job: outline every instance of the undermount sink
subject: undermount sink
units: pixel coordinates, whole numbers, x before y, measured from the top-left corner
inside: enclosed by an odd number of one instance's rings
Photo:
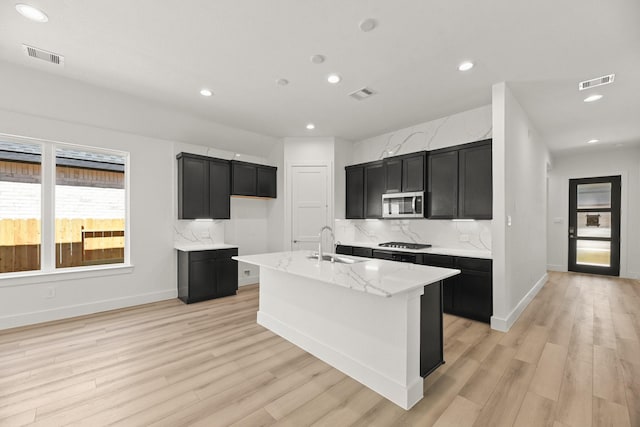
[[[364,259],[356,259],[342,256],[334,255],[323,255],[322,260],[330,262],[333,257],[333,262],[336,263],[349,264],[353,264],[363,262],[368,260]],[[317,253],[309,256],[306,258],[317,260],[319,255]]]

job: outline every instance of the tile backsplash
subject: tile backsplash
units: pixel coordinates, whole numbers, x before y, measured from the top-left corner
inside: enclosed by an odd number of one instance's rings
[[[176,220],[174,223],[174,242],[178,244],[214,244],[225,243],[224,223],[222,220],[204,221],[182,220]]]
[[[395,220],[352,220],[336,219],[335,224],[335,230],[336,242],[347,243],[372,243],[376,244],[389,241],[394,241],[420,243],[426,243],[438,247],[443,247],[453,249],[478,250],[491,250],[491,220],[464,221],[399,219]]]

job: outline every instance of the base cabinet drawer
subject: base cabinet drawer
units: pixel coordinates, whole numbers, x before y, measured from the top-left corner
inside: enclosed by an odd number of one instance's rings
[[[185,252],[178,250],[178,298],[187,304],[236,294],[238,287],[237,262],[230,257],[238,255],[238,249],[229,249]]]

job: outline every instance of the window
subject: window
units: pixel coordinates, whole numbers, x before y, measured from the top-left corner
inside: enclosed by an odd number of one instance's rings
[[[41,146],[37,144],[18,143],[8,142],[0,140],[0,273],[36,270],[40,270],[41,216]]]
[[[99,265],[128,263],[126,242],[127,206],[126,170],[128,153],[42,141],[36,142],[0,136],[0,273],[37,270],[48,272],[73,267],[87,267]]]

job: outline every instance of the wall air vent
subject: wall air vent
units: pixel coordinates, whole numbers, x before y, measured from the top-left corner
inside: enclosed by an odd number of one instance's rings
[[[378,92],[376,92],[370,88],[366,87],[360,89],[349,94],[350,97],[359,101],[366,99],[377,93]]]
[[[609,75],[603,76],[598,78],[580,82],[579,85],[579,90],[583,90],[592,88],[603,85],[609,84],[614,82],[615,73]]]
[[[29,57],[38,59],[57,65],[64,66],[64,56],[35,47],[22,44],[23,50]]]

